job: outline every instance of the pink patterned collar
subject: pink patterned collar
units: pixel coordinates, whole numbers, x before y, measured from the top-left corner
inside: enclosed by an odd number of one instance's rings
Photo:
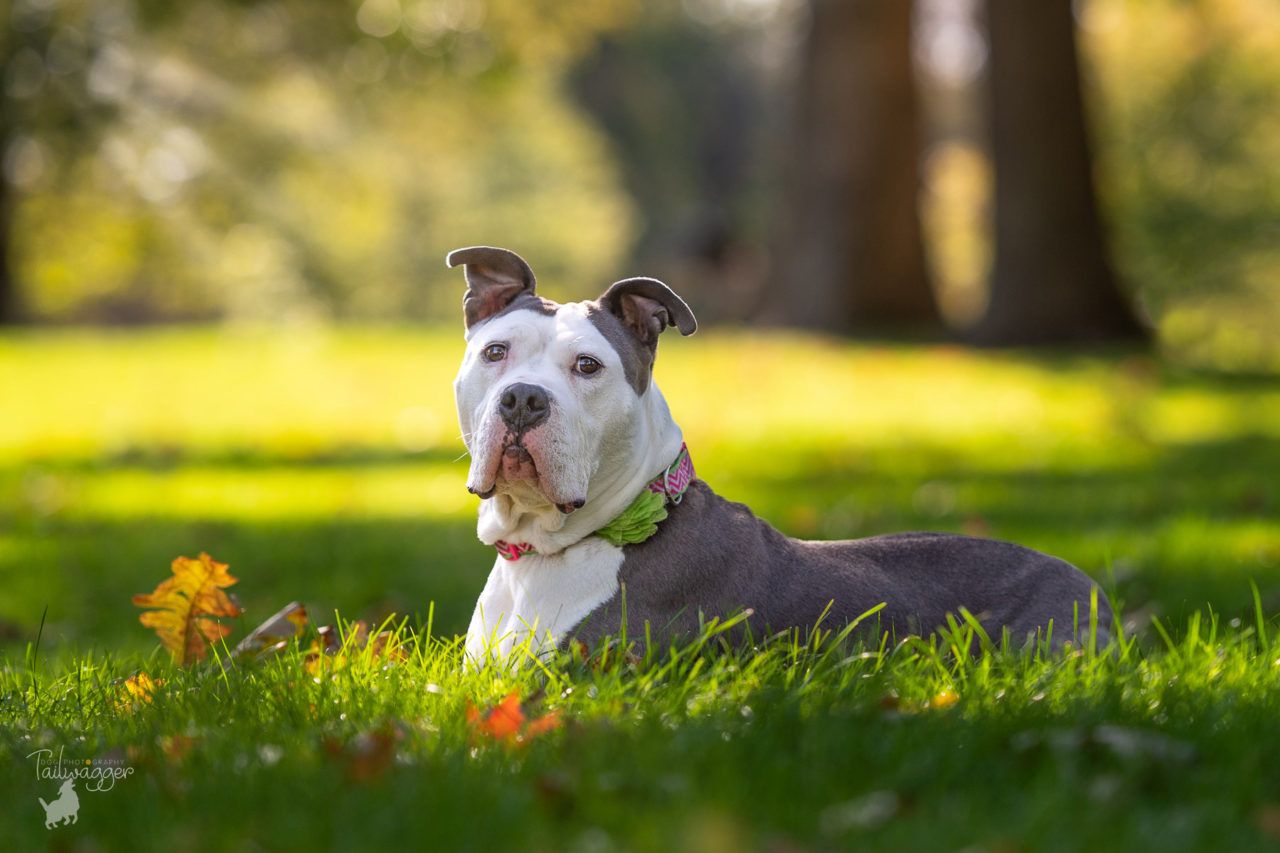
[[[665,502],[672,505],[679,504],[690,484],[697,477],[686,445],[682,443],[681,449],[674,462],[646,486],[646,492],[665,495]],[[532,545],[528,543],[509,543],[498,539],[493,545],[500,556],[509,561],[516,560],[526,554],[537,554]]]

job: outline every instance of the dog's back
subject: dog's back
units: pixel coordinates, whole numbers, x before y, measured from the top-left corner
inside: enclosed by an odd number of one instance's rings
[[[574,634],[588,643],[621,628],[624,606],[630,636],[642,636],[646,621],[655,637],[669,638],[696,633],[701,617],[727,616],[748,608],[753,611],[747,622],[756,638],[781,630],[812,628],[825,613],[824,628],[841,627],[883,602],[884,608],[867,621],[866,632],[890,632],[898,636],[932,632],[963,608],[978,618],[990,637],[998,642],[1005,628],[1016,645],[1033,636],[1050,637],[1056,646],[1089,629],[1091,601],[1096,594],[1098,642],[1109,639],[1113,615],[1105,596],[1088,577],[1067,562],[1012,543],[939,533],[905,533],[842,541],[801,541],[784,536],[741,504],[724,500],[702,481],[696,481],[650,540],[627,547],[619,576],[621,591],[581,622]]]

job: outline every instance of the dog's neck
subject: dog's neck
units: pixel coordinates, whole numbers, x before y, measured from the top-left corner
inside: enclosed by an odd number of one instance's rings
[[[623,450],[601,454],[601,460],[611,465],[598,468],[590,477],[586,502],[583,507],[568,515],[563,513],[534,488],[523,483],[481,502],[477,531],[478,538],[487,545],[500,541],[528,543],[541,554],[552,555],[578,542],[618,517],[654,478],[668,467],[679,452],[683,441],[681,430],[673,420],[665,399],[652,381],[641,399],[641,417],[635,421],[636,427]]]

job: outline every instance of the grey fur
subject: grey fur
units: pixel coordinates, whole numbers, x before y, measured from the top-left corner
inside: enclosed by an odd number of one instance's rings
[[[606,340],[610,343],[621,359],[625,378],[638,395],[642,395],[648,388],[651,380],[654,361],[654,350],[641,343],[636,336],[627,330],[620,319],[596,303],[586,303],[587,317]]]
[[[1076,638],[1077,618],[1081,635],[1088,631],[1092,580],[1067,562],[1012,543],[939,533],[905,533],[842,541],[802,541],[786,537],[740,504],[724,500],[702,481],[695,481],[651,539],[624,547],[624,560],[619,572],[620,592],[585,618],[570,635],[590,644],[622,627],[624,600],[629,637],[643,637],[645,623],[659,643],[698,632],[700,617],[727,617],[749,607],[754,612],[747,621],[756,639],[784,629],[811,629],[831,604],[823,626],[840,628],[882,602],[886,605],[866,626],[865,636],[887,631],[897,636],[932,632],[963,607],[979,619],[990,637],[998,643],[1005,628],[1016,645],[1052,629],[1054,645]],[[1098,638],[1101,645],[1109,638],[1114,616],[1104,594],[1098,589]]]
[[[614,282],[597,301],[607,310],[614,314],[646,345],[652,349],[656,348],[658,335],[668,326],[675,326],[684,337],[693,334],[697,329],[696,319],[686,303],[663,282],[649,277],[635,277]]]
[[[463,301],[465,326],[469,328],[501,312],[515,301],[524,297],[533,297],[536,289],[536,279],[529,265],[517,254],[506,249],[484,246],[476,246],[454,250],[447,255],[446,262],[449,267],[464,265],[464,275],[468,285]]]
[[[585,303],[588,318],[620,355],[627,380],[639,396],[646,391],[651,379],[658,337],[667,327],[674,326],[683,336],[693,334],[697,326],[693,313],[682,299],[663,283],[653,278],[639,277],[614,282],[597,301]]]

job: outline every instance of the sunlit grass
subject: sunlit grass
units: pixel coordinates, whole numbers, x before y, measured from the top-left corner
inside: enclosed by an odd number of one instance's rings
[[[0,338],[0,394],[8,416],[0,422],[0,457],[14,463],[139,453],[147,457],[224,451],[297,458],[356,449],[461,449],[450,388],[462,346],[460,330],[375,329],[334,331],[320,326],[293,330],[120,333],[46,333]],[[1016,436],[1020,447],[1093,446],[1100,451],[1125,439],[1159,442],[1200,441],[1246,434],[1280,434],[1280,391],[1273,383],[1220,383],[1178,377],[1144,356],[1023,358],[946,348],[896,348],[855,346],[794,336],[704,332],[689,340],[664,339],[657,377],[684,429],[702,442],[820,444],[833,440],[850,449],[913,442],[989,445]]]
[[[415,449],[452,444],[461,452],[450,389],[462,343],[460,332],[427,335],[393,328],[335,333],[322,328],[306,326],[282,330],[219,330],[146,333],[78,332],[9,336],[0,340],[0,399],[11,414],[0,422],[0,458],[12,463],[139,454],[146,458],[234,451],[264,457],[303,458],[349,448]]]
[[[70,506],[84,518],[115,522],[142,517],[161,519],[201,518],[210,521],[268,522],[290,520],[318,522],[332,517],[406,519],[432,517],[455,519],[474,515],[476,500],[458,486],[457,465],[406,463],[384,468],[343,465],[298,468],[267,465],[242,469],[205,464],[186,465],[170,470],[124,467],[91,474],[44,474],[44,478],[27,484],[44,512],[53,513]]]

